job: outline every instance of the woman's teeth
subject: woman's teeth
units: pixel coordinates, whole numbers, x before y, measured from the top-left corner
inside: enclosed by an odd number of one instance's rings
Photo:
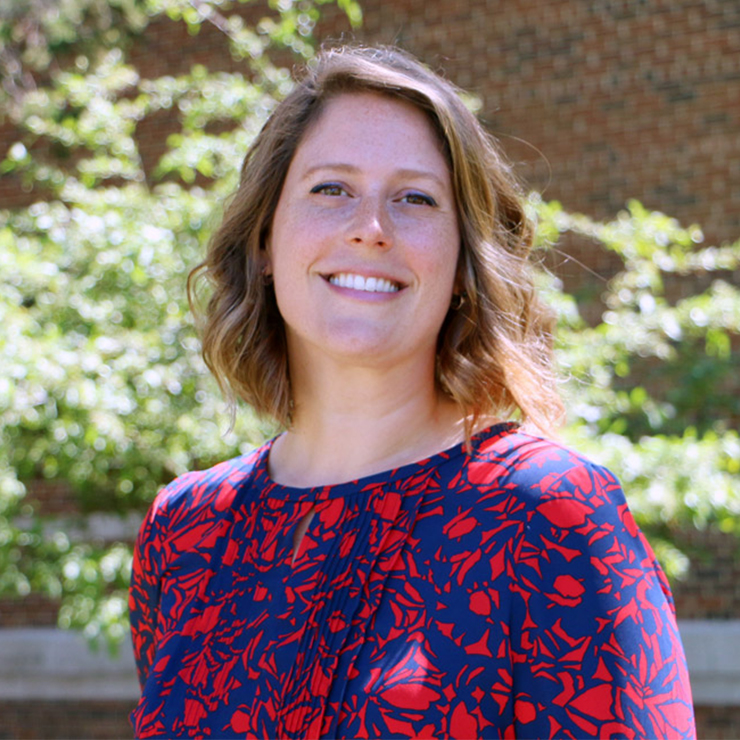
[[[360,275],[345,273],[340,273],[329,277],[329,281],[334,285],[341,287],[370,292],[382,292],[387,293],[399,291],[399,286],[386,279],[371,277],[366,278]]]

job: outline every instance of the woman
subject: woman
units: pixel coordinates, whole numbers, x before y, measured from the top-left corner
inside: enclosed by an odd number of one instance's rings
[[[526,261],[532,238],[515,182],[489,137],[461,102],[453,86],[393,49],[343,48],[323,53],[269,120],[244,161],[241,182],[200,270],[214,286],[204,323],[204,357],[225,391],[281,422],[287,431],[249,455],[179,478],[159,494],[139,534],[131,590],[131,622],[143,696],[133,716],[137,737],[692,737],[693,723],[689,685],[668,586],[649,547],[636,527],[614,475],[544,437],[562,416],[550,362],[550,320],[534,294]]]

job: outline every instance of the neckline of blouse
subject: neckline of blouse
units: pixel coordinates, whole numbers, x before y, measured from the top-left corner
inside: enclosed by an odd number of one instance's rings
[[[271,497],[289,499],[315,499],[320,500],[345,497],[349,495],[361,493],[377,488],[379,484],[396,484],[417,475],[424,470],[440,466],[464,454],[465,442],[461,442],[427,457],[401,466],[340,483],[307,487],[298,487],[280,484],[272,479],[268,471],[269,454],[277,436],[269,440],[263,447],[256,463],[256,471],[259,478],[265,481]],[[471,436],[472,454],[481,443],[491,438],[517,431],[520,426],[515,422],[499,422]]]

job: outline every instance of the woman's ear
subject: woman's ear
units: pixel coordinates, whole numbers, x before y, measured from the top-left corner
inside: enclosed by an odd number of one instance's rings
[[[260,250],[261,266],[260,271],[264,279],[267,278],[272,278],[271,245],[271,241],[269,233],[265,237],[263,245]]]
[[[453,295],[458,295],[466,293],[466,283],[464,275],[465,265],[461,258],[458,264],[453,285]]]
[[[261,273],[262,281],[264,285],[271,285],[273,282],[273,275],[271,265],[267,261],[261,269]]]
[[[466,247],[461,243],[453,289],[453,293],[459,295],[467,295],[469,288],[475,291],[476,282],[474,269],[471,263],[471,259]]]

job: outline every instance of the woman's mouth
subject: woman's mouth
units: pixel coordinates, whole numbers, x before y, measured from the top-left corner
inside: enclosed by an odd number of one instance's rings
[[[361,275],[352,273],[338,273],[329,276],[327,278],[330,283],[339,287],[368,292],[387,293],[399,292],[401,285],[385,278],[371,277],[365,277]]]

